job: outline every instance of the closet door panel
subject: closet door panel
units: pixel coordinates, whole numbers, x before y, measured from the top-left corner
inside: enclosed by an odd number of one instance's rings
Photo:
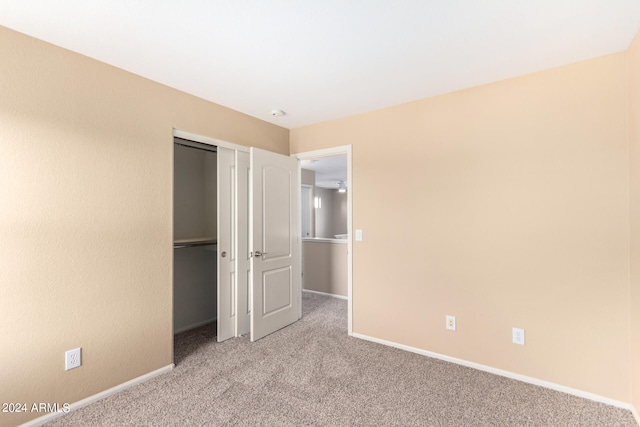
[[[236,151],[237,179],[237,240],[238,254],[236,266],[237,272],[236,286],[237,288],[237,322],[236,337],[250,333],[251,294],[250,285],[250,258],[249,235],[249,188],[250,166],[249,153],[246,152]]]
[[[217,307],[217,340],[220,342],[235,336],[236,322],[236,272],[237,250],[235,243],[236,229],[236,175],[235,150],[218,147],[217,164],[217,184],[218,220],[217,224],[218,266]]]

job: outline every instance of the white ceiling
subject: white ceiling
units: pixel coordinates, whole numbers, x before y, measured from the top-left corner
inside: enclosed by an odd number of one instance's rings
[[[341,155],[339,156],[325,157],[313,160],[310,162],[303,161],[301,168],[312,170],[315,172],[315,183],[316,187],[333,189],[337,189],[339,186],[339,181],[344,181],[348,189],[349,185],[347,181],[347,155]]]
[[[89,56],[178,89],[287,128],[294,128],[322,121],[357,114],[607,54],[627,49],[640,26],[640,0],[222,0],[0,0],[0,24]],[[287,114],[281,117],[269,116],[272,109],[283,109]]]

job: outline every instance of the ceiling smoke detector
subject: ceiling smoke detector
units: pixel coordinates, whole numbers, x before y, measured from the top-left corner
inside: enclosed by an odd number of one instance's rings
[[[284,116],[286,114],[284,111],[276,109],[272,110],[271,109],[270,115],[276,117]]]

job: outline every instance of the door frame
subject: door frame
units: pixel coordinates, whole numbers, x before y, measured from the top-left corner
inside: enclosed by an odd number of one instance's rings
[[[348,288],[348,335],[353,336],[352,314],[353,310],[353,225],[352,211],[353,191],[354,188],[352,176],[352,145],[345,145],[340,146],[292,154],[291,157],[296,157],[298,160],[299,175],[301,175],[301,160],[309,160],[342,155],[347,155],[347,181],[348,185],[347,198],[347,230],[348,234],[347,249],[347,258],[348,266],[347,270]],[[301,207],[299,207],[299,216],[301,216]]]
[[[313,203],[313,199],[314,195],[311,191],[313,188],[313,186],[306,184],[301,184],[301,196],[300,200],[301,206],[301,211],[304,204],[304,201],[302,195],[302,189],[309,189],[309,194],[311,198],[308,205],[309,211],[308,219],[309,223],[310,231],[313,229],[312,225],[312,219],[314,215],[313,214],[311,206]],[[303,227],[303,223],[302,218],[300,224],[301,230]]]
[[[173,136],[184,139],[202,143],[210,145],[249,153],[249,147],[244,146],[213,138],[195,134],[173,128]]]

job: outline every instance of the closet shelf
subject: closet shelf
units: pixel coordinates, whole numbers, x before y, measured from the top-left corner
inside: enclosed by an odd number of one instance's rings
[[[217,244],[217,239],[209,237],[199,237],[195,238],[178,239],[174,240],[174,249],[184,248],[188,247],[201,246],[213,245]]]

